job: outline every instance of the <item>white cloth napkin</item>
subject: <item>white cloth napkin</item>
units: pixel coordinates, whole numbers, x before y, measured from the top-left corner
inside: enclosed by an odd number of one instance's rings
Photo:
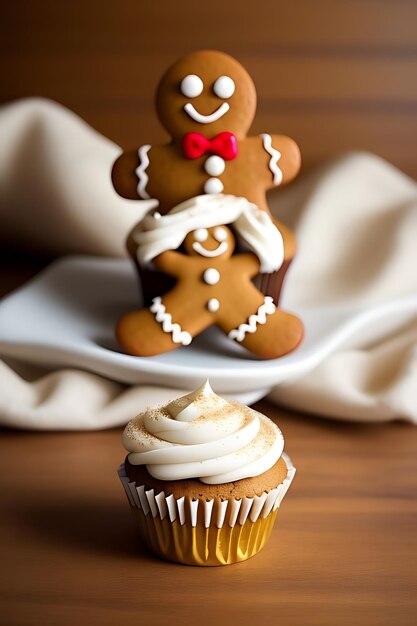
[[[285,302],[289,309],[322,305],[373,307],[417,293],[417,184],[387,163],[371,154],[355,153],[340,157],[270,196],[272,210],[297,231],[299,251],[289,273],[285,288]],[[120,151],[117,146],[94,131],[73,114],[55,103],[38,99],[29,99],[6,106],[0,112],[0,243],[60,254],[73,252],[115,256],[125,255],[124,240],[127,232],[149,208],[153,201],[132,202],[119,198],[112,189],[109,175],[112,162]],[[336,418],[363,421],[382,421],[401,419],[417,422],[417,313],[415,319],[402,324],[400,315],[390,321],[390,329],[379,333],[377,340],[373,328],[339,348],[312,371],[296,381],[277,386],[270,395],[271,400],[298,410]],[[33,429],[97,429],[123,424],[147,405],[168,400],[182,391],[142,386],[130,388],[91,373],[70,369],[40,374],[36,368],[9,362],[0,362],[0,424]]]

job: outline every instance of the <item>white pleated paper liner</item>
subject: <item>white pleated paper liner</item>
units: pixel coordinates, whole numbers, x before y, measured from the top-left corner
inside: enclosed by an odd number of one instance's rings
[[[283,482],[275,488],[258,496],[251,498],[231,499],[220,501],[218,506],[214,507],[215,500],[192,500],[182,497],[176,500],[172,494],[167,497],[163,491],[155,495],[155,489],[146,490],[144,485],[137,485],[135,481],[131,482],[126,475],[124,462],[118,469],[118,474],[131,506],[142,510],[145,515],[151,514],[155,519],[158,515],[161,520],[168,516],[171,522],[178,519],[182,526],[187,518],[191,520],[192,526],[196,526],[199,507],[203,507],[204,526],[207,528],[212,524],[220,528],[226,523],[231,527],[244,524],[248,518],[253,522],[257,521],[259,517],[264,518],[272,511],[278,509],[294,477],[296,470],[287,454],[282,454],[288,468],[287,475]],[[217,513],[212,513],[215,508]]]

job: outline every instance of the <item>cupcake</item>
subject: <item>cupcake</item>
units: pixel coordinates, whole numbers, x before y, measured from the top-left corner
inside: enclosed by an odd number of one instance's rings
[[[216,395],[207,381],[198,389],[163,406],[146,410],[128,423],[123,434],[123,444],[128,454],[118,473],[127,496],[142,539],[151,550],[161,557],[184,564],[206,566],[225,565],[243,561],[253,556],[264,547],[270,535],[281,502],[295,474],[295,470],[288,456],[283,454],[284,440],[280,429],[266,416],[235,401],[228,401]]]
[[[142,295],[143,303],[147,307],[151,306],[155,297],[162,296],[171,290],[175,284],[175,280],[170,276],[157,270],[152,263],[151,259],[144,262],[141,252],[141,246],[145,227],[149,226],[149,215],[136,225],[130,232],[126,243],[127,249],[137,271],[139,280],[139,290]],[[291,258],[287,258],[287,252],[281,264],[276,271],[269,267],[268,272],[261,272],[255,277],[253,282],[263,295],[271,297],[275,305],[279,306],[284,279],[291,263]],[[212,213],[216,205],[216,199],[211,196],[200,196],[180,206],[196,205],[204,199],[207,204],[207,214]],[[238,242],[239,251],[250,249],[247,243],[241,238],[241,234],[234,229],[233,224],[229,224]],[[253,231],[250,235],[252,244],[255,239]],[[265,241],[260,241],[258,246],[265,247]],[[164,217],[158,221],[161,226],[164,221]],[[295,248],[292,238],[289,246]],[[178,249],[183,252],[182,243]],[[176,206],[170,213],[177,211]],[[221,210],[221,202],[217,202]],[[239,203],[240,198],[234,200]],[[184,238],[187,233],[184,229]],[[291,236],[287,234],[287,240]]]

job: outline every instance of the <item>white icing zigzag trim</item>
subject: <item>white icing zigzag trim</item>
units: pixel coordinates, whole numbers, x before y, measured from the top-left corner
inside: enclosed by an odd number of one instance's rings
[[[147,154],[151,147],[151,145],[142,145],[138,150],[138,154],[140,165],[136,168],[135,173],[138,179],[137,192],[139,196],[143,199],[150,199],[150,195],[147,193],[146,188],[149,178],[147,174],[146,175],[146,170],[150,162]]]
[[[183,345],[189,345],[192,340],[192,336],[187,331],[183,331],[178,323],[172,323],[172,316],[166,312],[166,309],[160,297],[155,297],[149,311],[155,314],[155,318],[157,322],[162,324],[162,328],[165,333],[171,333],[173,343],[180,343]]]
[[[273,175],[273,181],[274,185],[279,185],[282,181],[283,176],[282,172],[278,166],[278,162],[281,157],[281,153],[272,146],[272,139],[270,135],[265,133],[261,135],[264,149],[271,157],[269,163],[269,168]]]
[[[236,329],[231,330],[228,334],[228,338],[241,342],[244,340],[246,333],[255,333],[257,329],[257,324],[265,324],[267,320],[267,315],[275,312],[276,308],[273,302],[273,298],[267,295],[264,299],[264,303],[258,309],[257,313],[249,316],[248,323],[243,323]]]

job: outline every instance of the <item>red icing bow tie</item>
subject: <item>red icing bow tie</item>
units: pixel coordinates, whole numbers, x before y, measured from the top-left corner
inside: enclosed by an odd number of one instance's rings
[[[235,158],[238,152],[237,147],[237,140],[235,135],[225,130],[217,135],[211,140],[199,133],[193,132],[186,133],[183,139],[182,146],[185,157],[189,159],[194,159],[198,158],[207,152],[215,154],[226,160],[231,160]]]

